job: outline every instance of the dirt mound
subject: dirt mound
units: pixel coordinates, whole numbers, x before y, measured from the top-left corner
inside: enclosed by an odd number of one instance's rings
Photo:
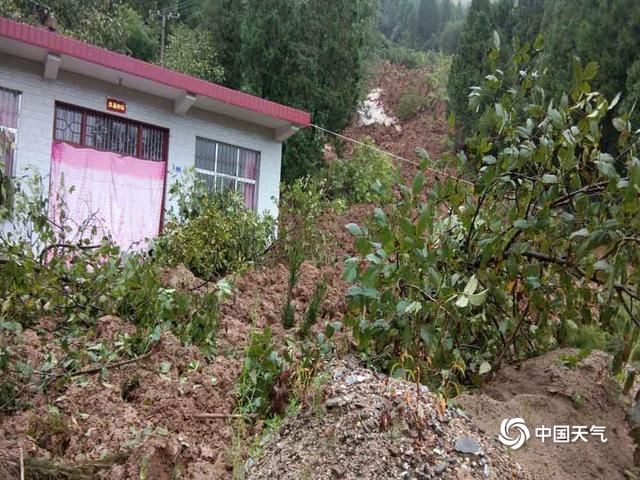
[[[434,101],[431,106],[413,117],[393,125],[386,125],[382,123],[373,123],[369,125],[364,125],[356,118],[350,127],[343,132],[345,136],[359,140],[366,136],[373,138],[378,147],[407,159],[419,162],[419,157],[415,154],[416,148],[424,148],[432,158],[439,158],[446,149],[445,144],[449,129],[447,121],[446,105],[445,101]],[[377,93],[376,101],[382,104],[388,115],[392,115],[397,108],[403,92],[414,90],[422,91],[429,88],[424,79],[429,72],[429,67],[418,69],[409,69],[400,65],[383,64],[374,76],[375,80],[370,87]],[[403,169],[413,169],[413,167],[403,164]]]
[[[625,471],[637,472],[633,465],[634,445],[628,433],[629,429],[625,417],[625,408],[621,401],[616,384],[610,375],[608,355],[597,351],[578,363],[575,350],[559,350],[514,366],[503,368],[487,386],[476,394],[462,396],[459,401],[475,422],[490,436],[497,436],[503,419],[522,417],[531,432],[531,438],[520,448],[513,451],[513,458],[520,464],[536,479],[606,479],[625,478]],[[579,439],[574,443],[554,443],[552,438],[542,443],[535,433],[535,428],[543,426],[552,428],[556,425],[583,426],[605,426],[606,443],[602,443],[598,437],[587,435],[588,443]]]
[[[148,472],[147,478],[171,478],[175,471],[188,472],[196,468],[207,473],[200,477],[193,475],[186,478],[227,478],[224,458],[232,436],[225,414],[231,413],[234,407],[233,386],[241,365],[240,360],[223,357],[208,362],[196,347],[184,347],[171,333],[165,333],[160,342],[144,359],[126,366],[111,369],[104,375],[93,374],[75,378],[63,392],[31,392],[32,408],[0,417],[0,449],[5,459],[16,461],[21,446],[26,458],[47,459],[56,464],[68,466],[100,461],[105,457],[120,453],[122,458],[112,466],[95,471],[91,478],[126,479],[139,477],[144,470]],[[103,341],[110,341],[115,333],[129,331],[130,325],[111,315],[98,321],[98,332],[104,335]],[[40,356],[35,352],[45,352],[51,339],[25,330],[25,345],[29,345],[33,360]],[[222,418],[202,418],[202,414],[222,414]]]
[[[286,420],[279,432],[267,442],[263,456],[248,468],[247,478],[252,480],[269,479],[372,479],[393,478],[416,479],[440,478],[447,479],[500,479],[527,478],[525,474],[496,441],[487,438],[459,411],[448,409],[440,413],[436,398],[425,387],[390,378],[360,367],[354,359],[332,365],[328,382],[324,386],[322,408],[301,412]]]
[[[221,306],[219,330],[216,340],[218,351],[226,355],[234,355],[242,353],[248,343],[251,332],[270,326],[275,339],[281,339],[286,335],[294,332],[286,332],[282,326],[282,311],[286,297],[289,272],[287,266],[279,263],[273,265],[263,266],[249,271],[235,281],[236,292],[232,298]],[[321,308],[319,324],[341,318],[345,309],[345,295],[346,287],[340,276],[340,270],[327,266],[318,267],[311,262],[303,262],[298,282],[293,291],[293,304],[297,321],[301,321],[314,294],[317,283],[324,279],[327,283],[327,289]]]

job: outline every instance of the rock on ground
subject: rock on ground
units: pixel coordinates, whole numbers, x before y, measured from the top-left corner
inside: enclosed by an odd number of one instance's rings
[[[353,359],[331,365],[329,378],[322,391],[322,407],[299,412],[285,421],[279,432],[266,443],[261,459],[250,459],[247,480],[276,479],[437,479],[505,479],[528,478],[497,441],[486,436],[459,411],[450,409],[441,411],[436,397],[425,387],[398,380],[360,368]]]

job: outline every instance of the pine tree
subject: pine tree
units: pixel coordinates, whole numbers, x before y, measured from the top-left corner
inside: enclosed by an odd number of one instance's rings
[[[436,0],[420,0],[417,13],[417,26],[418,42],[421,48],[435,48],[436,44],[436,40],[435,39],[439,29],[438,27],[440,22],[438,5]]]
[[[447,88],[450,101],[449,106],[450,111],[455,114],[458,124],[462,126],[462,135],[466,134],[470,126],[470,122],[464,120],[469,115],[468,100],[469,88],[479,83],[483,76],[483,67],[486,54],[490,48],[490,41],[492,33],[491,10],[490,0],[473,0],[470,7],[461,33],[458,40],[458,45],[452,65]]]

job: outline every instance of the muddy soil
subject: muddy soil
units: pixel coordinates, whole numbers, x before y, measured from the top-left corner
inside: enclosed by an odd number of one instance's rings
[[[430,107],[420,112],[416,116],[400,123],[399,128],[386,126],[381,124],[366,125],[360,125],[356,119],[345,131],[343,135],[356,139],[361,139],[367,136],[373,138],[378,147],[412,161],[420,163],[420,159],[416,154],[416,148],[424,148],[432,158],[439,158],[447,149],[446,141],[449,130],[447,122],[446,105],[445,101],[434,101]],[[393,115],[398,105],[402,92],[415,89],[424,90],[429,88],[425,79],[429,71],[428,67],[420,69],[409,69],[403,66],[385,64],[380,67],[370,88],[375,89],[380,89],[380,101],[389,115]],[[402,163],[402,169],[411,172],[415,171],[415,167]]]
[[[546,480],[611,479],[636,478],[625,476],[627,472],[639,473],[633,462],[635,447],[629,435],[629,428],[625,416],[625,406],[621,399],[618,386],[610,376],[609,357],[601,352],[595,352],[571,369],[562,360],[578,353],[571,350],[559,350],[517,365],[503,368],[486,387],[471,395],[465,395],[458,400],[474,421],[487,435],[495,437],[499,434],[502,420],[517,417],[523,418],[531,433],[531,438],[520,448],[512,451],[512,457],[535,479]],[[602,443],[599,437],[587,436],[587,443],[580,439],[574,443],[553,443],[553,439],[546,439],[544,443],[535,435],[534,429],[543,425],[604,426],[607,443]]]

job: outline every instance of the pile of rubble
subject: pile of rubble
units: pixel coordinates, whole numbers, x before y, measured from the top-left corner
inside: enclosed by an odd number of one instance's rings
[[[329,378],[322,390],[322,407],[306,409],[287,419],[278,433],[266,440],[260,458],[249,459],[246,466],[248,479],[376,479],[387,478],[410,479],[512,479],[529,478],[496,440],[486,438],[461,410],[440,407],[436,398],[427,388],[372,372],[359,366],[354,358],[331,365]]]

